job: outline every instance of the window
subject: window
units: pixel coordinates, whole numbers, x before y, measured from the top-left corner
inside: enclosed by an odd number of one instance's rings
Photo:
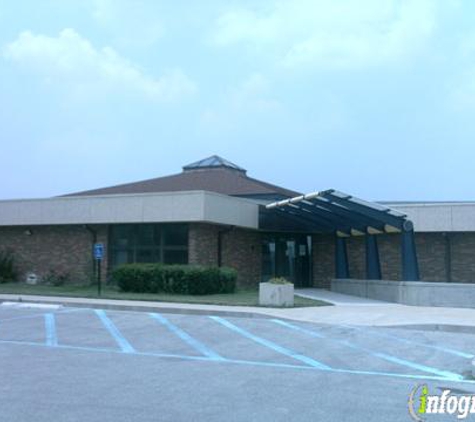
[[[110,233],[110,245],[111,263],[112,267],[126,263],[151,263],[184,264],[188,263],[188,226],[185,224],[129,224],[127,225],[117,225],[111,226]]]

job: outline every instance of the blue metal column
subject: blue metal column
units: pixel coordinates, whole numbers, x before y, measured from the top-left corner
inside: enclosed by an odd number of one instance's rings
[[[366,278],[370,280],[379,280],[382,278],[381,271],[379,255],[377,240],[376,236],[369,234],[365,236],[366,254]]]
[[[350,278],[349,271],[347,251],[346,243],[346,239],[342,237],[336,236],[335,245],[335,277],[338,279],[345,279]]]
[[[417,281],[420,279],[418,263],[414,235],[414,231],[411,222],[407,221],[406,220],[404,229],[401,234],[402,239],[401,243],[402,265],[402,279],[405,281]]]

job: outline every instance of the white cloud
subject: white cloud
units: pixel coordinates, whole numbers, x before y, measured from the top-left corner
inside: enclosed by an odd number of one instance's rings
[[[195,84],[179,69],[174,69],[166,72],[159,78],[155,78],[149,75],[142,69],[121,56],[113,49],[109,47],[97,49],[86,39],[72,29],[63,29],[57,37],[51,37],[39,34],[34,34],[28,31],[21,33],[17,39],[6,46],[4,50],[4,57],[8,60],[19,65],[29,71],[39,74],[46,81],[57,85],[62,83],[71,90],[80,91],[82,95],[118,92],[127,92],[144,96],[154,100],[171,101],[195,92]]]
[[[93,7],[92,16],[95,22],[101,27],[113,33],[119,43],[128,45],[149,47],[157,42],[162,36],[164,32],[164,26],[162,22],[162,17],[159,11],[160,2],[156,0],[136,0],[132,2],[128,0],[93,0]]]
[[[431,38],[436,22],[436,0],[330,0],[326,1],[304,0],[283,1],[275,0],[259,10],[237,9],[226,12],[218,18],[213,35],[214,42],[222,47],[242,42],[256,49],[261,54],[275,54],[282,64],[289,67],[308,66],[339,67],[360,67],[384,63],[414,54]]]
[[[236,89],[231,90],[229,97],[231,104],[235,109],[240,109],[248,111],[255,111],[259,112],[276,110],[280,108],[281,104],[270,96],[271,85],[269,80],[266,77],[259,73],[253,73],[243,80]]]
[[[259,119],[266,116],[274,117],[285,110],[283,105],[271,95],[271,83],[265,76],[259,73],[252,73],[245,78],[236,86],[227,90],[221,99],[221,107],[207,108],[201,113],[200,119],[200,123],[205,126],[215,129],[224,127],[228,128],[236,125],[241,118],[247,119],[251,117]]]

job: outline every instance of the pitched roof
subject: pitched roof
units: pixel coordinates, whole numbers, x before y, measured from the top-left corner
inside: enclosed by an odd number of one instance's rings
[[[297,196],[299,193],[272,184],[248,177],[245,170],[235,164],[216,156],[207,158],[183,167],[183,172],[178,174],[135,182],[70,194],[65,196],[123,194],[165,192],[196,190],[204,190],[234,196],[285,198]]]

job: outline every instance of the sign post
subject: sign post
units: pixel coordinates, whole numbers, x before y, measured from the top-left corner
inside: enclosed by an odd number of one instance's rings
[[[101,296],[101,264],[104,254],[104,244],[102,243],[95,243],[94,246],[93,251],[94,259],[96,260],[97,264],[97,278],[98,296]]]

